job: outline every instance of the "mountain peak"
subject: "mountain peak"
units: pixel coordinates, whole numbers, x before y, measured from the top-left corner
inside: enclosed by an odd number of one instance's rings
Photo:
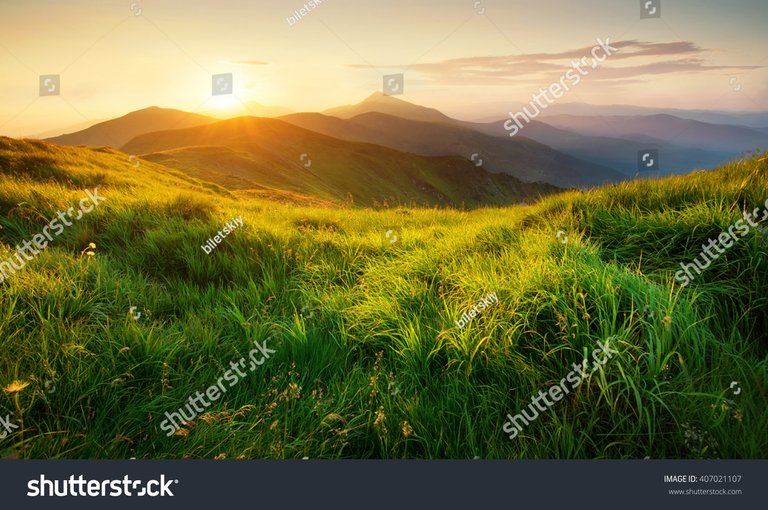
[[[365,113],[380,113],[411,120],[426,122],[452,123],[457,122],[436,109],[418,105],[394,96],[386,95],[379,91],[375,91],[357,104],[342,106],[329,109],[322,113],[344,119],[352,118]]]
[[[375,91],[364,99],[361,103],[374,102],[389,101],[403,103],[408,103],[408,102],[390,95],[386,95],[379,91]]]

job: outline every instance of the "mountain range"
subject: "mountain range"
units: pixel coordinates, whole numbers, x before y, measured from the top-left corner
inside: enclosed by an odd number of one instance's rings
[[[295,114],[280,118],[288,122],[321,133],[346,140],[381,144],[399,150],[422,155],[463,157],[495,173],[506,173],[528,182],[543,181],[562,187],[592,185],[621,180],[623,176],[612,169],[564,154],[545,145],[525,137],[516,138],[490,136],[459,122],[444,122],[438,123],[413,120],[376,112],[369,112],[347,119],[343,119],[315,113]]]
[[[766,148],[766,137],[764,132],[757,129],[741,126],[721,124],[710,124],[695,120],[683,119],[668,114],[658,114],[647,116],[585,116],[563,115],[549,116],[546,121],[549,125],[590,136],[605,136],[652,141],[662,141],[674,145],[704,149],[740,152]]]
[[[600,136],[579,134],[575,131],[534,120],[525,126],[521,134],[568,155],[608,167],[619,171],[627,178],[637,173],[637,152],[652,149],[659,149],[661,156],[660,169],[655,173],[661,175],[686,173],[695,169],[712,168],[732,159],[743,152],[735,149],[718,151],[708,148],[680,146],[646,135],[626,136],[619,138],[610,135]],[[508,132],[503,128],[503,121],[471,124],[477,130],[493,136],[506,137]]]
[[[731,111],[709,110],[690,110],[675,108],[654,108],[631,105],[599,105],[575,102],[563,103],[558,102],[550,105],[541,113],[540,120],[545,121],[549,116],[560,115],[589,116],[647,116],[663,114],[670,115],[683,119],[695,120],[712,124],[729,124],[762,129],[768,127],[768,111]],[[494,121],[499,118],[499,111],[502,115],[510,110],[519,111],[523,105],[511,105],[505,102],[489,102],[485,103],[462,105],[451,109],[449,113],[454,117],[477,122],[487,122]]]
[[[713,124],[666,114],[609,116],[548,115],[546,121],[532,120],[517,136],[509,137],[502,118],[491,122],[469,122],[451,118],[442,112],[376,92],[360,102],[319,112],[292,113],[275,118],[241,117],[226,120],[178,110],[151,107],[71,133],[47,139],[51,143],[67,145],[108,146],[241,192],[245,190],[295,193],[330,201],[356,201],[361,204],[406,203],[477,206],[521,202],[567,187],[586,187],[629,179],[637,172],[637,151],[659,149],[660,174],[685,173],[695,169],[714,167],[749,151],[768,147],[768,130],[729,124]],[[272,115],[288,110],[271,106]]]

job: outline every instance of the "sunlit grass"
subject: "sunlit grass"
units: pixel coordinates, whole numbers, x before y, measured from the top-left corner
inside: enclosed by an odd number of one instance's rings
[[[0,441],[0,455],[40,458],[254,458],[342,457],[347,458],[634,458],[765,457],[768,450],[767,242],[756,230],[740,241],[684,290],[674,285],[674,271],[697,256],[703,243],[768,198],[768,165],[755,160],[685,177],[628,183],[587,192],[567,192],[528,207],[476,210],[311,208],[240,197],[145,161],[137,168],[114,150],[67,149],[0,139],[0,239],[4,258],[18,242],[32,238],[58,211],[74,205],[86,187],[98,186],[106,201],[0,286],[0,389],[0,415],[12,412],[21,429]],[[528,405],[531,396],[560,380],[601,338],[620,337],[616,354],[604,370],[554,406],[511,441],[501,429],[506,417]],[[271,337],[278,353],[174,437],[166,437],[159,423],[193,394],[217,382],[229,361],[246,355],[253,340]],[[229,219],[242,214],[244,224],[208,255],[199,247]],[[491,291],[500,299],[460,331],[453,321]],[[729,387],[733,380],[741,386],[737,396]]]

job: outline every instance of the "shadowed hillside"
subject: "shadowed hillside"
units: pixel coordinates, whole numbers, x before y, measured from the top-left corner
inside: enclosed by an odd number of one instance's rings
[[[300,128],[279,120],[250,117],[241,117],[200,127],[152,133],[137,137],[122,148],[125,153],[141,154],[143,158],[185,171],[193,176],[212,181],[232,189],[277,189],[337,201],[367,206],[389,204],[467,206],[512,204],[531,200],[556,190],[554,186],[536,183],[524,183],[509,175],[492,174],[459,157],[422,157],[371,144],[353,143],[333,138]]]

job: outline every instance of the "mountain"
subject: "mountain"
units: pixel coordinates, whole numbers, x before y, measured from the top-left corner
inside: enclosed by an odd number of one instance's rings
[[[524,128],[521,134],[570,156],[618,170],[629,177],[637,173],[637,152],[656,147],[660,152],[659,168],[653,175],[685,174],[695,169],[710,168],[720,165],[739,155],[738,151],[715,151],[679,146],[660,140],[638,135],[635,139],[600,136],[585,136],[575,132],[555,127],[543,122],[534,120]],[[503,128],[504,120],[485,123],[464,123],[474,129],[492,136],[507,137],[509,133]]]
[[[344,119],[352,118],[362,114],[376,112],[415,121],[442,123],[457,123],[458,121],[447,116],[435,109],[421,106],[390,96],[386,96],[379,92],[372,94],[360,103],[332,108],[324,111],[323,114]]]
[[[737,125],[755,128],[762,128],[768,126],[768,111],[760,111],[756,112],[746,111],[698,110],[689,110],[670,108],[653,108],[630,105],[599,105],[584,103],[558,103],[550,105],[542,112],[538,119],[546,122],[548,116],[559,115],[592,116],[645,116],[665,114],[687,119],[713,124],[720,124]],[[522,105],[505,101],[496,101],[462,105],[453,105],[442,110],[454,118],[469,120],[476,122],[489,122],[505,116],[510,111],[520,111]]]
[[[155,131],[196,126],[216,122],[215,118],[179,110],[154,107],[150,107],[141,110],[135,111],[121,117],[96,124],[83,130],[46,139],[47,142],[64,145],[108,146],[118,148],[140,134]]]
[[[749,111],[692,110],[672,108],[653,108],[630,105],[595,105],[580,103],[558,103],[547,108],[542,114],[542,119],[546,120],[547,116],[556,115],[599,116],[638,116],[669,115],[684,119],[694,120],[711,124],[720,124],[735,125],[756,128],[768,126],[768,112],[764,111],[753,112]]]
[[[351,200],[357,205],[400,204],[474,206],[507,204],[527,201],[558,190],[553,186],[540,183],[525,183],[509,175],[491,173],[460,157],[428,157],[411,154],[372,144],[348,142],[298,127],[281,120],[252,117],[241,117],[197,127],[148,133],[137,137],[121,148],[125,153],[140,154],[143,159],[181,170],[191,176],[237,190],[279,190],[340,202]]]
[[[399,150],[427,156],[458,156],[477,162],[482,161],[482,167],[496,173],[506,173],[528,182],[544,181],[561,187],[594,185],[605,182],[622,180],[625,176],[609,168],[568,156],[542,144],[524,137],[503,138],[482,133],[446,116],[447,122],[429,122],[412,120],[378,112],[368,112],[349,119],[338,118],[316,113],[303,113],[280,117],[287,122],[326,135],[351,141],[374,143]]]
[[[686,173],[692,170],[717,166],[755,149],[768,147],[767,128],[768,112],[731,112],[643,108],[625,105],[602,106],[576,103],[550,105],[537,120],[533,120],[516,138],[526,137],[582,162],[618,171],[626,178],[637,173],[637,151],[652,149],[660,150],[660,169],[653,175],[664,175]],[[508,138],[508,133],[503,127],[504,119],[499,120],[499,113],[510,109],[509,103],[476,104],[471,108],[457,108],[450,111],[464,118],[485,119],[477,122],[460,121],[428,108],[433,122],[468,128],[495,137]],[[340,124],[331,125],[328,121],[321,127],[317,118],[298,115],[282,117],[287,121],[331,135],[353,140],[374,142],[400,149],[420,153],[415,147],[423,135],[419,132],[410,132],[407,136],[416,138],[393,142],[388,136],[377,142],[367,132],[341,128]],[[422,108],[394,98],[384,98],[406,113],[391,113],[394,107],[378,104],[381,94],[375,94],[358,105],[329,110],[324,113],[349,119],[367,112],[378,112],[418,120],[426,115]],[[494,171],[499,171],[496,158],[486,158],[483,165]],[[571,182],[540,177],[561,186],[582,185],[580,181]],[[450,146],[454,153],[467,149],[460,144]],[[525,179],[525,173],[509,172]],[[562,115],[572,112],[583,116]],[[603,117],[594,113],[613,115]]]
[[[736,153],[768,147],[768,136],[760,130],[741,126],[703,123],[699,121],[679,118],[671,115],[660,114],[648,116],[586,116],[556,115],[546,117],[546,122],[553,126],[577,132],[583,135],[616,137],[642,140],[643,135],[653,140],[660,139],[675,145],[718,151],[727,151]]]

